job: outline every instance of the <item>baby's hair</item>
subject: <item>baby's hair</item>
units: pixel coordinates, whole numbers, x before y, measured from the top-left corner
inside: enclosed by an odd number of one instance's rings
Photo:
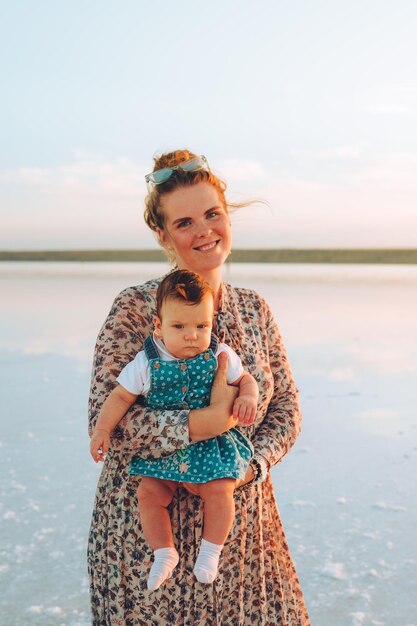
[[[161,311],[163,303],[170,298],[192,305],[199,304],[209,293],[214,299],[214,292],[211,286],[204,278],[197,274],[188,270],[177,270],[167,275],[158,286],[156,297],[157,315],[161,319]]]

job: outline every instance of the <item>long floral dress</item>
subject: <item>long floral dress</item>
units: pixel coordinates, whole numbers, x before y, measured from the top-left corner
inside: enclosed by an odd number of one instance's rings
[[[130,459],[140,450],[141,456],[159,457],[189,445],[188,410],[159,411],[141,406],[139,402],[132,407],[113,433],[111,448],[104,463],[98,485],[89,539],[88,556],[93,626],[310,626],[308,616],[277,508],[270,478],[258,486],[251,482],[235,491],[236,518],[220,558],[219,573],[212,586],[196,581],[193,571],[203,527],[202,500],[179,487],[170,506],[171,523],[180,560],[171,578],[156,591],[147,591],[146,581],[152,561],[152,552],[144,538],[139,520],[136,492],[140,478],[128,475]],[[241,358],[244,366],[257,380],[260,392],[257,416],[254,424],[241,430],[253,443],[255,451],[263,455],[272,466],[280,461],[293,445],[300,431],[301,420],[296,389],[279,332],[266,302],[252,290],[234,288],[224,283],[215,328],[219,340],[231,346]],[[91,434],[102,403],[114,386],[115,380],[122,368],[143,346],[144,340],[152,328],[158,279],[125,290],[117,297],[98,337],[94,361],[89,410],[89,430]]]

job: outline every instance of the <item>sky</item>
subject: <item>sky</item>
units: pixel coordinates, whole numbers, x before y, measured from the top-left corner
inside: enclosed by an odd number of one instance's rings
[[[183,147],[206,156],[213,171],[228,182],[229,200],[263,200],[233,214],[234,247],[417,247],[417,3],[413,0],[212,0],[208,3],[129,0],[62,0],[22,0],[2,4],[0,11],[0,249],[152,248],[157,245],[143,221],[144,175],[153,169],[153,155]]]

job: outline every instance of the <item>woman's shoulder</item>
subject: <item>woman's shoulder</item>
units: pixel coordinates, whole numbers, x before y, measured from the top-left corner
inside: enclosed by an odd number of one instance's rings
[[[163,277],[153,279],[149,280],[142,284],[130,286],[123,289],[115,298],[113,304],[113,308],[121,309],[134,308],[140,307],[141,308],[148,306],[153,309],[155,304],[155,297],[157,288]]]
[[[233,286],[227,283],[223,283],[224,287],[225,287],[226,297],[229,302],[236,302],[240,306],[257,310],[264,309],[270,309],[264,297],[255,290],[247,288]]]
[[[151,279],[142,284],[134,285],[129,286],[124,288],[116,297],[122,299],[129,298],[133,296],[138,296],[145,295],[149,293],[153,293],[157,288],[159,283],[162,279],[162,277],[159,278]]]

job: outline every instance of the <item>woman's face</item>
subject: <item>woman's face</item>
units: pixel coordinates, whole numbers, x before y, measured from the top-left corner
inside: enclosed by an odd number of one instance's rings
[[[231,229],[228,215],[220,200],[216,189],[208,183],[203,182],[187,187],[180,187],[163,198],[162,207],[165,219],[165,227],[157,231],[161,244],[174,254],[179,269],[187,269],[203,275],[221,267],[228,256],[231,248]]]

